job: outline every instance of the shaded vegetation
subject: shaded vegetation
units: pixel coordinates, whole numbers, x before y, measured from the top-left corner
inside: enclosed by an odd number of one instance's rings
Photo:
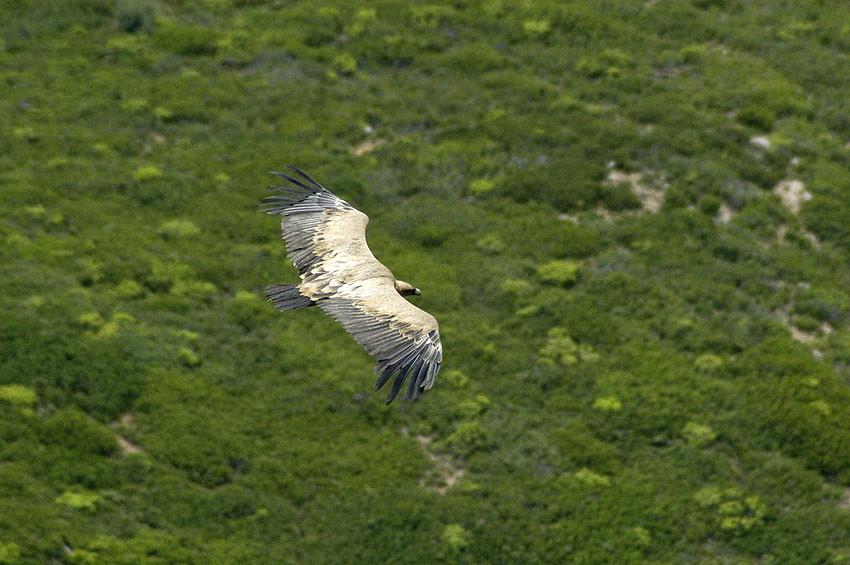
[[[58,3],[7,0],[0,10],[0,259],[0,563],[845,563],[850,561],[850,120],[845,107],[850,85],[850,13],[824,4],[733,0],[585,2],[266,2],[254,0],[80,0]],[[256,212],[269,171],[293,162],[371,216],[369,245],[396,274],[424,291],[416,302],[439,318],[445,349],[444,372],[420,403],[388,406],[372,391],[371,360],[334,322],[312,309],[282,316],[262,299],[265,284],[295,280],[274,220]]]

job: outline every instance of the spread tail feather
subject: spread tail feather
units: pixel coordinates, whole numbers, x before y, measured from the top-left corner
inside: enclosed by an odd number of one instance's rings
[[[301,294],[298,285],[282,283],[267,286],[265,296],[276,308],[282,311],[295,310],[315,304],[311,299]]]

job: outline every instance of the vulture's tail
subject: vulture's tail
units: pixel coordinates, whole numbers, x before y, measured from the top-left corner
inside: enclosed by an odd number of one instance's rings
[[[267,286],[265,296],[277,309],[284,311],[295,310],[315,304],[310,298],[302,295],[296,284],[276,284]]]

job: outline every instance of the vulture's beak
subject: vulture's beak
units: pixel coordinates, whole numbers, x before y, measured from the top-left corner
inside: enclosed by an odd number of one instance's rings
[[[414,288],[413,291],[413,295],[414,295],[418,296],[422,294],[421,293],[420,289],[416,288]]]

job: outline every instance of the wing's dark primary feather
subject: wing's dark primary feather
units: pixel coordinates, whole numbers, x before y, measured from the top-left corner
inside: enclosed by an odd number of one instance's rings
[[[269,214],[281,214],[288,208],[307,199],[312,195],[324,192],[331,197],[331,200],[337,200],[344,202],[333,195],[324,187],[305,173],[292,165],[286,165],[293,171],[305,180],[309,185],[290,175],[279,171],[273,171],[270,173],[279,177],[293,184],[299,188],[274,186],[268,188],[270,190],[283,193],[282,195],[271,196],[263,198],[263,211]]]
[[[317,188],[321,190],[328,190],[308,175],[293,165],[287,165],[290,169],[297,173],[300,176],[312,184]]]

